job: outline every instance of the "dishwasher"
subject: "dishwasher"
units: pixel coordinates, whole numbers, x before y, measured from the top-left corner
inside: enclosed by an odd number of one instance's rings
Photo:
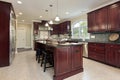
[[[89,43],[85,42],[83,48],[83,57],[88,57],[88,44]]]

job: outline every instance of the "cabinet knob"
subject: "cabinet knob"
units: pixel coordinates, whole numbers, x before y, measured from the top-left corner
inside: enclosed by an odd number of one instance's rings
[[[114,46],[109,46],[112,47]]]
[[[120,53],[120,49],[118,52]]]

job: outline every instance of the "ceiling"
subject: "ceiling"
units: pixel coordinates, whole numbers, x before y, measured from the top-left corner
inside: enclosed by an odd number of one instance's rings
[[[82,14],[86,13],[102,5],[108,4],[108,3],[117,1],[119,0],[58,0],[58,9],[57,6],[57,0],[20,0],[22,3],[23,4],[18,4],[17,2],[18,0],[1,0],[4,1],[11,2],[13,5],[15,12],[15,13],[17,16],[18,22],[31,23],[33,21],[38,20],[36,21],[45,20],[50,20],[50,19],[54,20],[57,14],[57,9],[58,11],[58,16],[59,16],[61,20],[65,20],[73,18],[81,15]],[[18,13],[20,12],[24,13],[21,15]],[[64,14],[67,12],[69,12],[69,14]],[[50,5],[53,5],[53,7],[48,6]],[[44,11],[47,10],[48,10],[48,12]],[[39,17],[42,16],[41,18]]]

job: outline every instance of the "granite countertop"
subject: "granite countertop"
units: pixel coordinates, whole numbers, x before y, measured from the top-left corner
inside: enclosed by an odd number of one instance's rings
[[[89,41],[87,42],[96,43],[103,43],[108,44],[106,43],[115,44],[120,44],[120,43],[112,42],[95,42]]]
[[[40,41],[36,41],[36,42],[50,46],[55,47],[67,46],[76,45],[83,45],[84,43],[83,42],[73,43],[65,42],[67,43],[41,43]]]

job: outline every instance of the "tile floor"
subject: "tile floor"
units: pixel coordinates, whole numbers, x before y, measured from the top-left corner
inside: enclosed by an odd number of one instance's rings
[[[6,67],[1,67],[0,70],[0,80],[53,80],[54,69],[52,68],[46,70],[46,72],[43,72],[43,68],[39,66],[41,65],[37,63],[35,59],[35,52],[33,51],[24,51],[26,52],[22,52],[18,54],[16,54],[15,58],[12,64],[10,65],[12,66]],[[86,59],[84,59],[84,72],[80,73],[65,79],[63,80],[120,80],[120,68],[117,68],[113,67],[100,63],[97,62],[92,60]]]

